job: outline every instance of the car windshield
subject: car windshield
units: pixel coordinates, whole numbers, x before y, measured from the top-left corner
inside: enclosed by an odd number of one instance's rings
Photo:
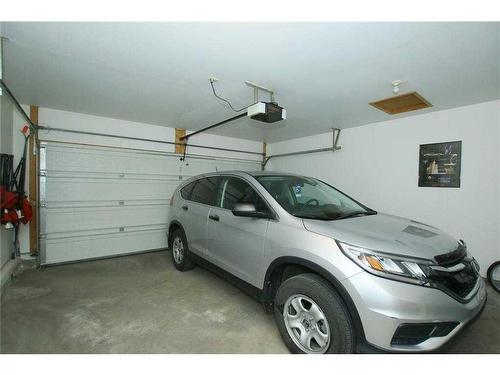
[[[281,176],[266,175],[255,177],[258,181],[286,211],[297,217],[304,218],[322,220],[337,220],[352,217],[376,214],[376,212],[363,206],[334,188],[318,180],[311,178],[295,176]]]

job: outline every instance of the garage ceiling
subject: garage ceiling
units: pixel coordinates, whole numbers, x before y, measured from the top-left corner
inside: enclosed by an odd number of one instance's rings
[[[226,118],[234,114],[213,97],[207,78],[214,75],[221,80],[216,85],[220,95],[229,98],[235,106],[242,106],[253,101],[253,93],[242,81],[249,80],[275,89],[278,102],[287,109],[287,120],[271,126],[245,119],[213,131],[213,133],[255,140],[272,142],[325,132],[333,126],[343,128],[486,101],[500,98],[500,23],[253,23],[2,23],[2,34],[10,39],[5,46],[5,80],[22,102],[46,107],[128,120],[195,130]],[[398,79],[405,81],[400,92],[417,91],[433,104],[432,108],[403,115],[390,116],[371,107],[368,103],[391,95],[390,81]]]

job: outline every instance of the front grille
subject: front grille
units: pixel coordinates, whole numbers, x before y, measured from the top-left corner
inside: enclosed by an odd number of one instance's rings
[[[428,279],[436,286],[456,298],[461,299],[465,299],[474,288],[479,277],[479,274],[474,265],[472,259],[466,259],[461,262],[466,266],[463,270],[456,272],[448,272],[435,270],[431,270]]]

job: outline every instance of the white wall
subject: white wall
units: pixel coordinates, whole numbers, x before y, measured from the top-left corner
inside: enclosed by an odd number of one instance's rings
[[[13,113],[12,106],[7,97],[4,95],[0,97],[0,153],[12,154],[13,150],[12,131]],[[10,255],[13,248],[13,229],[8,230],[1,226],[0,229],[0,269],[10,260]]]
[[[0,290],[3,292],[4,287],[9,280],[12,274],[19,263],[19,258],[14,260],[11,258],[11,254],[14,248],[13,244],[14,236],[14,229],[5,229],[3,225],[0,228]],[[13,141],[14,137],[13,130],[13,106],[7,97],[4,95],[0,97],[0,153],[13,154]]]
[[[484,103],[378,123],[343,130],[339,144],[343,147],[340,151],[282,158],[271,159],[266,170],[287,171],[317,177],[332,184],[375,210],[412,218],[441,228],[457,238],[463,238],[480,263],[484,275],[489,264],[500,257],[500,101]],[[418,161],[420,144],[462,140],[461,188],[438,188],[418,187]],[[331,146],[331,133],[270,144],[269,154],[294,151]]]
[[[19,263],[19,259],[12,259],[11,254],[13,250],[14,230],[12,229],[5,229],[4,226],[0,226],[0,293],[3,292],[5,284],[10,280],[12,274]],[[2,94],[0,88],[0,153],[13,154],[13,108],[12,104],[6,96]],[[2,68],[2,64],[1,47],[0,50],[0,78],[2,78],[3,69]],[[2,29],[2,23],[0,23],[0,36]]]
[[[0,153],[12,154],[12,105],[4,95],[0,97]],[[11,251],[11,245],[12,241],[10,240],[12,231],[5,230],[2,225],[0,229],[0,270],[9,259],[9,255]],[[3,69],[2,68],[2,50],[0,47],[0,78],[2,78]],[[1,36],[2,23],[0,23],[0,34]],[[0,96],[1,94],[1,87],[0,89]]]

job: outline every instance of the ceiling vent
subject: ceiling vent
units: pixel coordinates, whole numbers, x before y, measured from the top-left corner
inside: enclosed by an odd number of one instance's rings
[[[412,92],[408,93],[394,96],[374,102],[368,103],[378,109],[383,111],[391,115],[422,109],[432,107],[432,105],[424,98],[416,92]]]

